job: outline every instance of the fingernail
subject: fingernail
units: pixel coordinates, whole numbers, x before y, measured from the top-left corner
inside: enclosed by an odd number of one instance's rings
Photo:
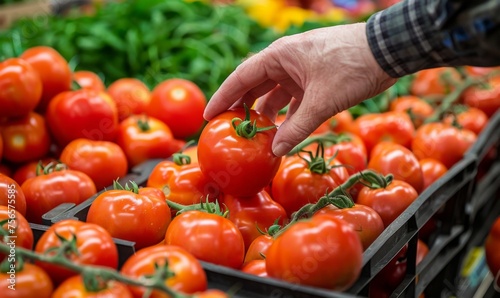
[[[289,144],[285,143],[278,143],[273,149],[273,154],[278,157],[280,157],[286,155],[292,148]]]

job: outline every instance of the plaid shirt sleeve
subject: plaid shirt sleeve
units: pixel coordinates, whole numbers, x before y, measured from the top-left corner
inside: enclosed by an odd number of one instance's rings
[[[410,74],[423,69],[444,66],[472,65],[477,66],[500,66],[500,0],[405,0],[371,16],[367,23],[367,36],[371,50],[379,64],[389,75],[395,78]]]

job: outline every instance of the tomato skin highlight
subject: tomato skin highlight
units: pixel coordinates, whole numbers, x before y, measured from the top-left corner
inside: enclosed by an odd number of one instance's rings
[[[257,260],[257,259],[249,262],[244,265],[241,269],[241,271],[250,274],[262,277],[268,277],[268,276],[266,268],[266,261],[263,259]]]
[[[43,269],[36,265],[26,262],[23,266],[22,270],[16,269],[16,275],[15,290],[9,290],[8,286],[12,284],[9,282],[10,274],[0,272],[0,287],[2,289],[2,298],[29,298],[33,297],[42,298],[52,298],[53,288],[53,284],[48,274]]]
[[[16,211],[20,213],[21,215],[26,216],[26,199],[23,191],[19,183],[10,177],[0,173],[0,206],[6,206],[10,205],[14,207]]]
[[[106,88],[101,78],[95,73],[90,71],[86,71],[82,70],[83,71],[77,71],[73,73],[73,78],[78,84],[81,88],[94,90],[100,92],[105,92]]]

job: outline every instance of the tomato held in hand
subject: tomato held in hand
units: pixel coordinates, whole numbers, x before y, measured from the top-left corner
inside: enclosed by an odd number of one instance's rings
[[[359,237],[352,227],[346,221],[327,215],[318,214],[309,219],[297,222],[288,227],[283,233],[278,235],[266,254],[266,268],[269,276],[298,284],[318,287],[341,291],[348,289],[357,279],[361,273],[363,249]],[[296,247],[301,249],[290,249]]]
[[[119,122],[132,115],[145,114],[151,98],[151,93],[148,87],[140,80],[133,78],[123,78],[114,82],[108,87],[107,91],[117,105]]]
[[[64,244],[60,239],[60,236],[68,241],[76,241],[77,253],[68,249],[67,257],[75,264],[90,265],[97,265],[117,269],[118,263],[118,250],[110,234],[103,228],[95,224],[82,222],[76,220],[68,219],[56,223],[49,228],[41,237],[37,243],[35,249],[36,253],[46,253],[52,256],[56,251],[47,252],[47,250],[61,247],[63,245],[69,245],[69,243]],[[35,264],[39,266],[48,273],[55,285],[58,285],[68,278],[78,273],[51,263],[37,261]]]
[[[15,245],[15,247],[19,247],[24,248],[30,250],[33,248],[34,241],[34,237],[33,232],[28,222],[24,216],[19,212],[15,208],[1,205],[0,208],[0,222],[7,220],[7,222],[3,225],[3,229],[9,232],[9,235],[3,236],[0,238],[0,242],[9,244],[9,241],[12,241]],[[0,264],[4,259],[5,255],[2,253],[0,253]]]
[[[200,260],[236,269],[240,268],[244,262],[245,246],[243,236],[236,226],[229,219],[217,214],[208,213],[201,211],[193,210],[184,212],[176,216],[170,224],[165,235],[165,244],[181,246]]]
[[[122,189],[108,190],[100,194],[92,203],[88,212],[87,218],[87,222],[97,224],[105,229],[115,238],[122,239],[135,242],[135,247],[139,249],[159,243],[164,237],[166,231],[171,219],[170,209],[167,204],[163,192],[155,188],[138,188],[134,187],[131,189]],[[112,218],[109,214],[113,214]]]
[[[171,129],[175,138],[182,139],[193,135],[200,131],[204,123],[203,113],[207,102],[205,95],[199,87],[194,83],[188,80],[175,78],[166,80],[157,85],[151,93],[151,100],[147,109],[147,114],[160,120],[167,124]]]
[[[11,178],[5,175],[0,174],[0,205],[5,206],[11,205],[13,209],[14,209],[18,212],[24,216],[26,216],[26,201],[25,196],[21,188],[20,184]]]
[[[165,278],[165,284],[173,289],[173,290],[188,294],[206,290],[207,286],[207,277],[200,263],[194,256],[184,249],[178,246],[164,244],[145,248],[138,251],[128,259],[126,261],[121,269],[121,273],[126,276],[132,278],[137,279],[144,276],[150,276],[154,274],[156,264],[161,267],[168,263],[168,269],[175,274]],[[135,297],[143,297],[146,289],[141,287],[128,286]],[[150,297],[153,298],[164,298],[171,297],[154,289]]]
[[[29,64],[23,60],[15,58],[11,58],[0,63],[0,118],[7,117],[18,117],[27,115],[29,112],[34,110],[41,100],[42,92],[42,82],[36,70]]]
[[[254,110],[250,110],[246,113],[244,108],[237,108],[218,115],[207,124],[201,133],[198,144],[198,162],[203,173],[220,188],[223,193],[243,197],[255,195],[263,189],[270,183],[277,171],[281,162],[281,158],[274,155],[271,148],[273,139],[277,130],[270,119]]]
[[[106,282],[105,284],[101,285],[103,288],[96,291],[88,289],[87,290],[81,275],[77,275],[71,277],[66,280],[56,288],[51,298],[75,298],[73,297],[83,298],[134,298],[127,286],[119,282],[112,280]]]
[[[500,217],[498,217],[490,228],[490,230],[484,244],[485,249],[486,261],[491,273],[495,278],[498,287],[500,287],[500,277],[499,279],[500,271],[500,253],[499,255],[500,247]]]
[[[102,80],[96,73],[89,71],[77,71],[73,73],[73,78],[78,84],[81,88],[85,89],[89,89],[101,92],[105,92],[106,88]]]
[[[12,284],[10,280],[11,277],[9,273],[0,272],[0,289],[2,289],[2,298],[25,298],[29,297],[46,298],[52,298],[53,286],[51,279],[45,271],[38,266],[25,262],[21,268],[16,268],[14,284],[16,289],[11,291],[8,287]]]

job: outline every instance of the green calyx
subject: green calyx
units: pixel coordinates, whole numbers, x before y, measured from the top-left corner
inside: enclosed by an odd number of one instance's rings
[[[253,138],[258,132],[260,132],[276,128],[276,125],[258,128],[255,120],[252,122],[250,118],[250,110],[246,104],[244,104],[245,114],[245,119],[243,120],[237,117],[232,119],[232,125],[235,130],[237,135],[244,138],[249,139]]]
[[[131,188],[126,182],[125,186],[123,186],[117,181],[119,180],[114,180],[113,183],[113,188],[116,190],[121,190],[133,192],[133,193],[138,194],[139,192],[139,187],[136,182],[132,181],[130,181],[130,183],[132,186]]]

